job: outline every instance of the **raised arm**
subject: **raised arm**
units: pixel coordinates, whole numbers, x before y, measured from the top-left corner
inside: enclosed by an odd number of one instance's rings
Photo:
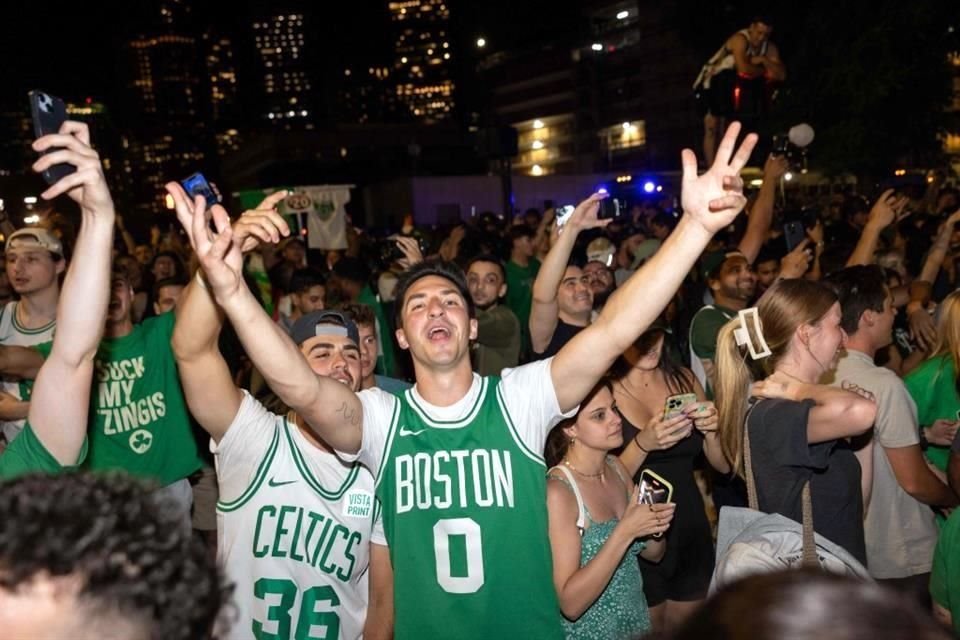
[[[567,411],[575,407],[618,357],[656,319],[672,298],[713,235],[730,224],[744,207],[746,201],[742,193],[742,181],[738,175],[748,159],[757,139],[756,134],[749,134],[735,153],[736,140],[740,130],[740,123],[732,123],[718,148],[716,159],[711,168],[701,176],[697,176],[696,156],[689,148],[682,151],[683,171],[681,196],[684,215],[658,251],[610,297],[597,320],[567,343],[551,363],[551,375],[561,409]]]
[[[72,465],[77,463],[86,432],[94,359],[104,329],[109,293],[110,268],[115,212],[98,154],[90,146],[89,130],[85,124],[67,121],[59,133],[42,137],[34,142],[33,148],[40,152],[55,146],[61,149],[41,157],[32,167],[39,173],[57,163],[73,164],[77,169],[47,189],[41,197],[50,200],[65,193],[79,204],[82,218],[72,262],[66,275],[57,310],[57,327],[50,355],[40,369],[32,391],[28,420],[35,434],[45,447],[61,464]]]
[[[532,299],[529,326],[533,351],[541,354],[548,346],[558,323],[559,308],[557,301],[557,294],[577,238],[580,232],[587,229],[606,226],[610,220],[601,221],[597,219],[600,201],[606,196],[599,194],[593,194],[578,205],[565,224],[561,227],[556,241],[547,254],[536,277],[532,291]]]
[[[861,265],[868,265],[874,263],[874,257],[880,234],[886,227],[900,219],[900,215],[907,203],[907,198],[903,196],[897,196],[892,189],[887,189],[874,204],[869,214],[868,220],[854,251],[846,263],[846,267]]]
[[[246,352],[272,389],[282,401],[299,414],[319,437],[339,451],[358,452],[361,441],[362,409],[358,396],[342,384],[332,379],[316,375],[283,329],[270,318],[247,287],[242,276],[241,246],[247,242],[256,243],[253,239],[235,239],[227,213],[221,206],[211,209],[216,231],[210,231],[204,210],[195,207],[192,213],[190,239],[207,280],[209,290],[232,324]],[[271,242],[279,241],[279,232],[271,231]]]
[[[774,211],[776,192],[779,179],[784,175],[789,167],[789,162],[784,156],[770,154],[767,159],[764,166],[762,184],[755,202],[750,212],[746,231],[738,246],[739,250],[743,253],[749,263],[753,264],[769,234]]]
[[[172,338],[172,348],[176,357],[181,384],[192,415],[215,442],[219,442],[234,420],[242,402],[242,394],[235,384],[226,361],[219,349],[218,339],[223,323],[223,317],[207,287],[202,274],[199,270],[185,290],[175,310],[176,322]],[[169,183],[167,189],[174,201],[178,219],[190,235],[193,231],[192,222],[194,214],[205,215],[206,202],[199,196],[192,203],[178,183]],[[243,268],[235,262],[243,258],[235,252],[228,253],[231,268]],[[285,191],[270,195],[261,206],[268,202],[272,210],[272,202],[286,196]],[[238,237],[238,244],[243,245],[243,237]],[[212,403],[209,398],[218,398]]]

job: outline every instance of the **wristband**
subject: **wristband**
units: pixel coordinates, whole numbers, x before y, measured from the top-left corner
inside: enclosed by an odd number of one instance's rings
[[[640,444],[637,438],[639,437],[640,433],[639,431],[636,436],[633,439],[635,445],[642,451],[646,454],[649,454],[650,452],[640,445]]]

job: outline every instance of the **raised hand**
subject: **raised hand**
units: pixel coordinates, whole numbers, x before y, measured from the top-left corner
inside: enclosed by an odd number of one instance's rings
[[[107,185],[99,155],[90,145],[89,129],[86,124],[73,121],[65,121],[58,134],[50,134],[37,139],[31,144],[34,150],[42,152],[53,147],[62,147],[56,151],[42,156],[32,166],[33,170],[40,173],[56,164],[64,163],[76,166],[76,171],[62,178],[44,191],[40,196],[46,200],[50,200],[64,193],[79,204],[84,214],[114,216],[114,205]]]
[[[594,193],[586,199],[578,204],[575,209],[566,222],[560,232],[566,229],[571,229],[575,232],[579,233],[581,231],[594,228],[601,228],[607,226],[612,220],[602,220],[598,218],[600,202],[607,197],[607,193]]]
[[[808,247],[811,239],[805,238],[789,253],[784,256],[781,260],[781,267],[780,276],[785,279],[794,279],[802,277],[809,267],[812,258],[811,253]]]
[[[393,236],[392,238],[404,256],[396,262],[405,270],[423,261],[423,256],[417,238],[408,236]]]
[[[206,202],[203,196],[198,196],[191,202],[182,187],[177,182],[170,182],[164,186],[173,198],[178,219],[185,230],[212,292],[218,301],[228,298],[244,286],[243,275],[243,258],[239,244],[233,242],[233,234],[228,213],[221,205],[214,205],[210,210],[216,231],[210,230],[207,216]]]
[[[290,194],[287,190],[280,190],[264,198],[254,209],[245,211],[233,225],[233,242],[239,245],[242,253],[247,253],[259,247],[261,243],[272,244],[278,243],[281,237],[288,237],[290,233],[289,225],[276,209],[277,204]]]
[[[908,197],[895,194],[894,189],[888,189],[879,197],[870,210],[867,224],[872,224],[882,229],[905,218],[904,210],[908,202]]]
[[[718,148],[714,163],[707,172],[698,176],[696,155],[689,148],[682,151],[683,173],[681,191],[681,202],[684,213],[712,235],[729,225],[746,205],[746,199],[742,192],[743,183],[738,174],[746,164],[758,139],[756,134],[748,134],[739,148],[735,150],[736,140],[741,128],[739,122],[733,122],[728,128]]]

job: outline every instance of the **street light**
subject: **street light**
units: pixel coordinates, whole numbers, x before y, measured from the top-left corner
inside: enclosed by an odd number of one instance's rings
[[[37,203],[37,197],[33,196],[28,196],[23,199],[24,204],[32,205]]]
[[[617,13],[616,18],[619,20],[623,20],[629,17],[629,11],[625,10]]]
[[[603,45],[600,43],[593,43],[590,48],[594,51],[599,52],[603,50]]]
[[[485,38],[481,37],[479,37],[476,41],[476,46],[479,48],[483,48],[486,46],[486,42]]]

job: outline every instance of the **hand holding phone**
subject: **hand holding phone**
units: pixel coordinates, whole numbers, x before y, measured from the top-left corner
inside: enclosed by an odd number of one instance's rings
[[[29,98],[35,138],[39,139],[49,135],[62,133],[63,126],[67,120],[66,107],[63,100],[40,91],[29,91]],[[42,170],[42,175],[47,184],[52,185],[68,175],[76,171],[76,166],[65,162],[59,162],[48,166]],[[42,153],[47,154],[59,151],[64,147],[56,146],[50,146],[43,149]],[[89,136],[85,144],[89,145]]]
[[[666,399],[664,409],[664,417],[669,419],[681,414],[686,406],[697,402],[697,397],[695,393],[673,394]]]
[[[114,224],[115,215],[113,203],[98,154],[90,145],[89,129],[86,124],[66,120],[61,127],[60,132],[43,136],[34,141],[32,148],[44,155],[32,165],[34,171],[45,173],[58,164],[68,165],[71,169],[40,195],[43,199],[50,200],[64,193],[80,205],[81,211],[85,219],[89,216]]]

